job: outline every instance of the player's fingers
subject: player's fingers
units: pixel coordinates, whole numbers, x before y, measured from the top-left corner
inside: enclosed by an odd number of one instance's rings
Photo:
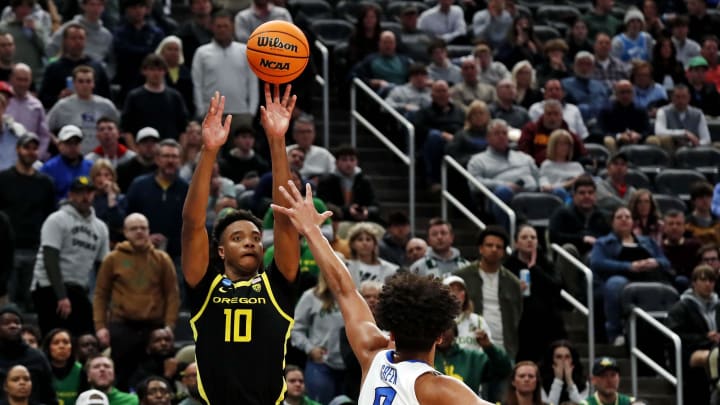
[[[279,186],[278,188],[280,192],[286,199],[288,201],[291,203],[295,203],[295,201],[288,191],[286,189],[284,186]]]
[[[226,116],[224,124],[224,131],[226,135],[229,134],[231,126],[232,120],[232,114],[231,116],[230,114]]]
[[[332,211],[326,211],[321,214],[320,213],[323,222],[329,218],[332,217],[333,214]]]
[[[208,115],[212,115],[214,111],[216,102],[216,98],[217,92],[216,92],[211,99],[208,108]]]
[[[297,97],[298,96],[294,95],[290,98],[290,100],[286,108],[291,114],[294,109],[296,103]]]
[[[290,98],[291,91],[291,87],[292,87],[289,83],[286,87],[283,98],[282,103],[283,106],[287,106],[289,98]]]
[[[217,107],[217,115],[221,117],[224,111],[225,103],[226,99],[225,96],[220,96],[219,99],[219,104]]]
[[[309,202],[312,202],[312,197],[313,199],[312,192],[312,188],[310,183],[306,183],[305,188],[305,192],[306,192],[305,196],[305,200]]]
[[[272,99],[270,93],[270,87],[269,83],[265,83],[264,86],[265,97],[265,101],[266,105],[272,102]]]
[[[303,198],[300,192],[292,181],[293,180],[289,180],[288,183],[291,192],[294,198],[294,201],[298,202],[302,202]]]
[[[273,212],[280,213],[287,215],[290,213],[290,210],[289,210],[285,207],[280,206],[275,204],[271,204],[271,210],[272,208]]]
[[[274,84],[274,90],[273,103],[278,102],[280,102],[280,88],[279,84]]]

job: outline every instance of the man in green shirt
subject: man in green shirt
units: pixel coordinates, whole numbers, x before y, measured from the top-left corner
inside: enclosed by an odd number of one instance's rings
[[[138,397],[132,394],[126,393],[118,390],[113,386],[115,378],[114,364],[111,359],[103,356],[98,356],[88,360],[86,367],[86,371],[89,384],[92,389],[96,389],[106,394],[109,401],[109,405],[139,405]]]
[[[458,334],[457,326],[453,326],[442,335],[442,343],[437,344],[434,363],[435,369],[451,377],[459,379],[477,393],[481,384],[505,380],[512,370],[512,362],[503,349],[492,344],[486,333],[482,332],[478,342],[485,352],[473,349],[462,348],[455,341]]]
[[[617,392],[620,384],[620,369],[615,359],[608,357],[602,357],[595,360],[592,370],[592,383],[596,391],[584,401],[580,405],[630,405],[635,399],[631,397]]]
[[[292,365],[288,365],[285,370],[285,378],[287,386],[286,396],[283,405],[320,405],[319,403],[308,398],[305,394],[304,373],[299,367]]]
[[[594,39],[597,33],[601,32],[605,33],[611,37],[615,36],[621,26],[622,22],[612,15],[613,0],[593,0],[593,9],[588,12],[583,18],[586,23],[588,30],[588,38]]]

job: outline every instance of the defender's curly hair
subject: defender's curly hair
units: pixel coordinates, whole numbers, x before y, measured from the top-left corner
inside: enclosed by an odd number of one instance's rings
[[[443,285],[440,279],[432,277],[426,277],[407,272],[400,272],[387,279],[379,296],[379,301],[376,308],[376,318],[378,325],[381,329],[390,331],[394,334],[397,348],[403,351],[425,351],[430,349],[441,334],[454,325],[456,316],[460,313],[460,304],[450,292],[449,288]]]

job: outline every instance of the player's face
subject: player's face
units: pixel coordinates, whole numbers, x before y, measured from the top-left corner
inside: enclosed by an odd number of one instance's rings
[[[110,359],[103,357],[97,357],[91,361],[87,371],[88,379],[94,389],[104,390],[112,386],[115,377],[114,372],[114,367],[112,362]]]
[[[517,369],[512,383],[518,393],[524,394],[528,394],[533,392],[536,388],[537,382],[536,368],[528,365],[529,366],[522,366]]]
[[[243,220],[234,222],[224,229],[222,243],[219,249],[219,254],[228,267],[246,272],[254,273],[258,269],[262,262],[263,247],[261,239],[262,237],[260,230],[252,222]]]
[[[147,396],[142,402],[143,404],[152,405],[170,405],[170,392],[169,388],[165,382],[156,380],[148,383],[147,392]]]
[[[72,345],[70,337],[67,332],[59,332],[54,335],[50,343],[49,350],[51,359],[57,361],[64,362],[68,360],[71,356],[72,352]]]
[[[300,370],[288,372],[286,376],[287,390],[287,396],[290,398],[300,398],[304,395],[305,387],[303,374]]]

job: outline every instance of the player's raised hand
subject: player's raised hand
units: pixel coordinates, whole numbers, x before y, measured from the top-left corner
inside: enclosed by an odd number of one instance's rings
[[[270,204],[275,213],[281,213],[287,215],[290,219],[293,225],[301,235],[306,235],[312,228],[317,227],[333,215],[331,211],[326,211],[322,213],[318,213],[313,203],[311,186],[307,183],[305,197],[303,197],[292,181],[288,181],[287,187],[281,185],[279,189],[288,202],[288,207],[284,207],[276,204]]]
[[[202,132],[203,144],[206,149],[213,150],[218,150],[226,142],[230,129],[232,116],[228,114],[223,123],[222,116],[224,111],[225,101],[225,96],[221,97],[219,92],[216,92],[211,100],[208,112],[205,117],[202,124]]]
[[[270,84],[265,83],[264,88],[266,105],[261,107],[261,122],[268,138],[284,138],[289,126],[290,121],[295,105],[297,97],[294,95],[290,95],[291,89],[291,85],[287,85],[282,99],[280,98],[279,89],[279,85],[274,85],[274,95],[271,97],[270,88]]]

